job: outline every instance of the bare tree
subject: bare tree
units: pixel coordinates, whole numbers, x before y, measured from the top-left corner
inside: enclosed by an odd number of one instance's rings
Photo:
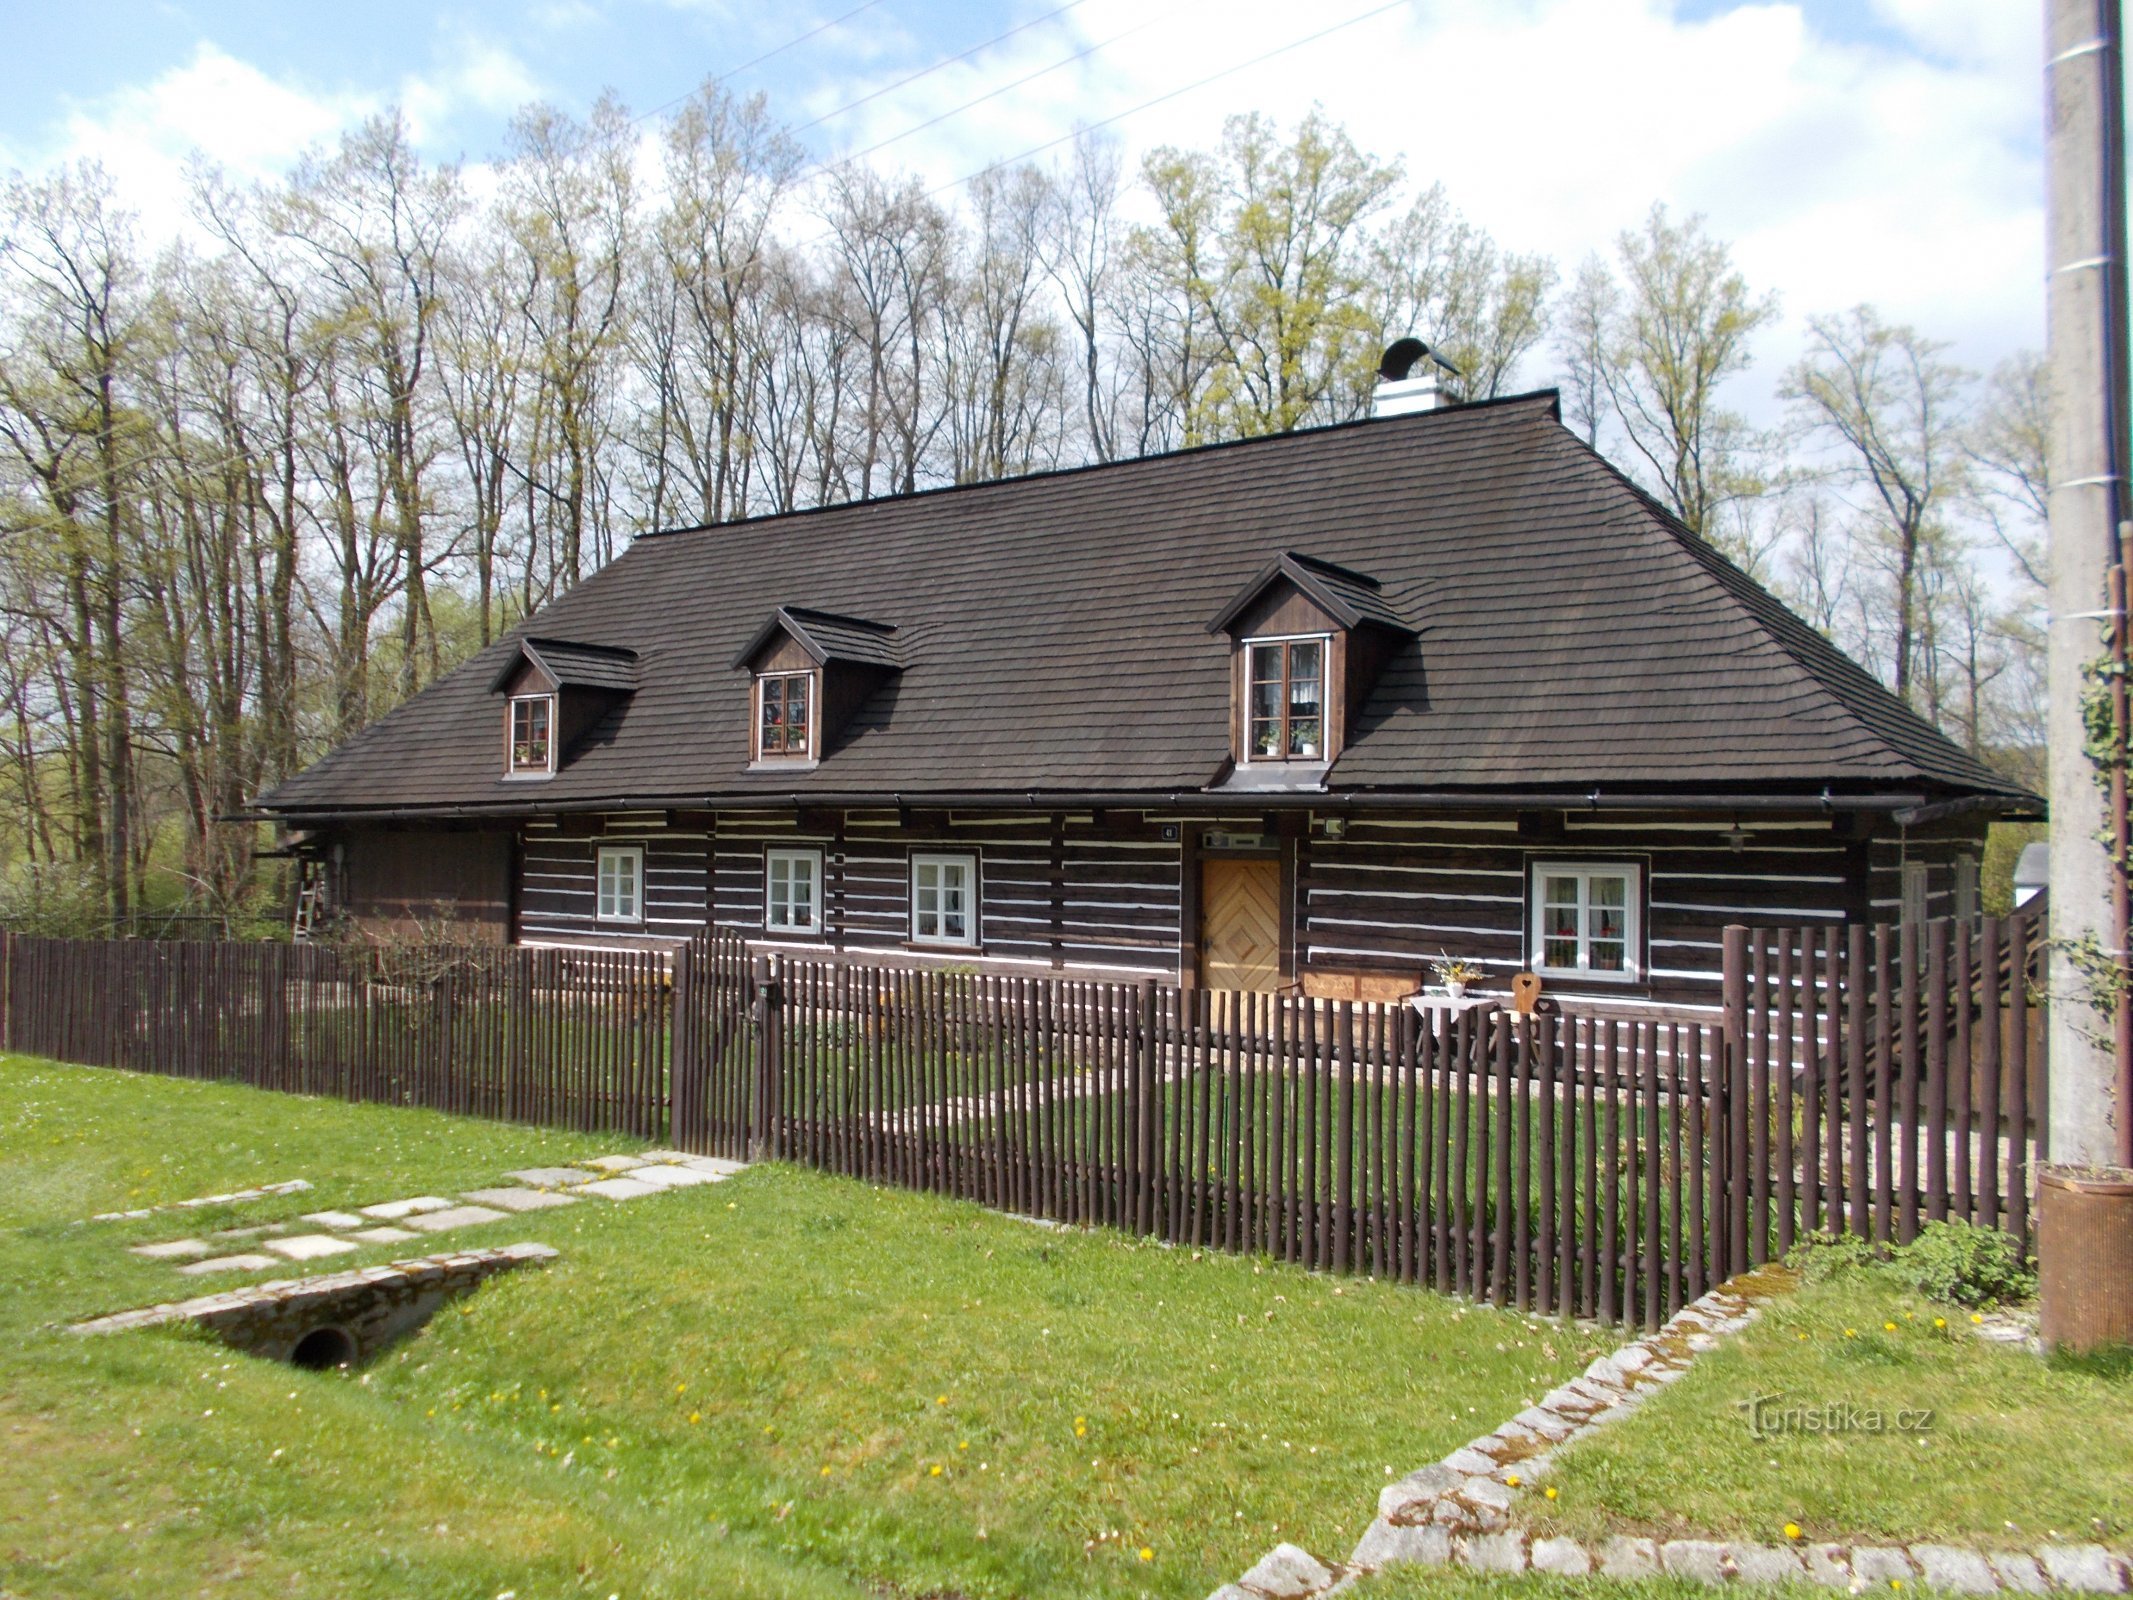
[[[1921,665],[1921,623],[1930,632],[1938,620],[1921,611],[1921,582],[1929,563],[1955,561],[1947,513],[1950,501],[1962,492],[1966,465],[1962,401],[1971,379],[1966,371],[1940,359],[1946,347],[1904,326],[1885,325],[1871,307],[1860,306],[1843,315],[1811,317],[1809,350],[1787,375],[1780,392],[1795,404],[1807,428],[1835,448],[1837,477],[1865,491],[1891,587],[1893,611],[1892,684],[1899,696],[1909,697]]]

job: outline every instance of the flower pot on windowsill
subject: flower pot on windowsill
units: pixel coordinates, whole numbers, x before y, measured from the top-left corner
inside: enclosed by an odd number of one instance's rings
[[[1468,984],[1464,981],[1447,981],[1445,988],[1451,1000],[1458,1001],[1463,1000],[1466,995]]]
[[[2038,1241],[2040,1335],[2047,1348],[2083,1352],[2133,1345],[2133,1168],[2055,1166],[2042,1169],[2039,1176]]]

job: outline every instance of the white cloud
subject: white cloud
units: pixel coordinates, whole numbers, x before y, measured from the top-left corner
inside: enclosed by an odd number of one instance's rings
[[[1703,21],[1680,20],[1667,0],[1534,0],[1486,6],[1443,0],[1378,17],[1125,120],[1117,130],[1131,158],[1158,143],[1211,144],[1226,113],[1260,109],[1287,125],[1318,101],[1369,151],[1403,157],[1413,179],[1442,181],[1456,204],[1510,247],[1551,252],[1568,267],[1640,219],[1653,201],[1707,216],[1757,287],[1779,291],[1785,320],[1763,340],[1760,369],[1743,386],[1766,397],[1800,342],[1805,315],[1865,301],[1956,344],[1963,358],[1981,364],[2042,335],[2037,16],[2007,0],[1878,0],[1886,27],[1917,46],[1909,51],[1818,35],[1794,3],[1751,4]],[[1160,12],[1146,30],[883,152],[938,184],[1361,11],[1367,3],[1305,17],[1281,0],[1202,0]],[[830,125],[839,149],[859,149],[1149,18],[1147,0],[1091,0],[1062,23],[917,83]],[[874,78],[840,77],[810,97],[805,115],[818,115],[902,74],[886,67]]]
[[[34,170],[84,160],[99,161],[111,175],[123,202],[139,214],[144,235],[156,240],[189,231],[186,166],[194,156],[221,166],[240,182],[282,172],[308,145],[331,137],[377,109],[379,101],[364,93],[310,91],[272,78],[209,43],[201,43],[186,62],[143,84],[123,89],[99,101],[72,106],[43,149],[0,152],[8,165]]]

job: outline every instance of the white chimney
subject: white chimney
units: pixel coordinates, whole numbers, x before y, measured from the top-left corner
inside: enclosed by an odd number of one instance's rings
[[[1456,376],[1458,371],[1417,338],[1405,337],[1386,348],[1379,366],[1379,379],[1372,398],[1372,417],[1382,418],[1432,410],[1441,404],[1440,375],[1446,372]]]

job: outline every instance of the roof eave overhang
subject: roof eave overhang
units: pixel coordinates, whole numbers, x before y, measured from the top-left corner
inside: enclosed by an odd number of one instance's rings
[[[1803,815],[1851,813],[1886,816],[1907,826],[1948,816],[1981,814],[2012,819],[2041,817],[2043,804],[2033,796],[1978,794],[1955,797],[1922,789],[1847,791],[1809,785],[1790,792],[1635,788],[1594,785],[1512,789],[1449,790],[1367,789],[1241,793],[1202,789],[1080,791],[1031,788],[966,791],[779,791],[768,786],[717,791],[630,793],[541,801],[524,798],[409,806],[348,807],[263,804],[240,817],[295,825],[520,817],[608,811],[816,808],[887,809],[917,806],[1053,810],[1154,808],[1183,811],[1234,812],[1241,802],[1262,809],[1348,813],[1393,810],[1485,811],[1558,810],[1569,812],[1660,811]]]

